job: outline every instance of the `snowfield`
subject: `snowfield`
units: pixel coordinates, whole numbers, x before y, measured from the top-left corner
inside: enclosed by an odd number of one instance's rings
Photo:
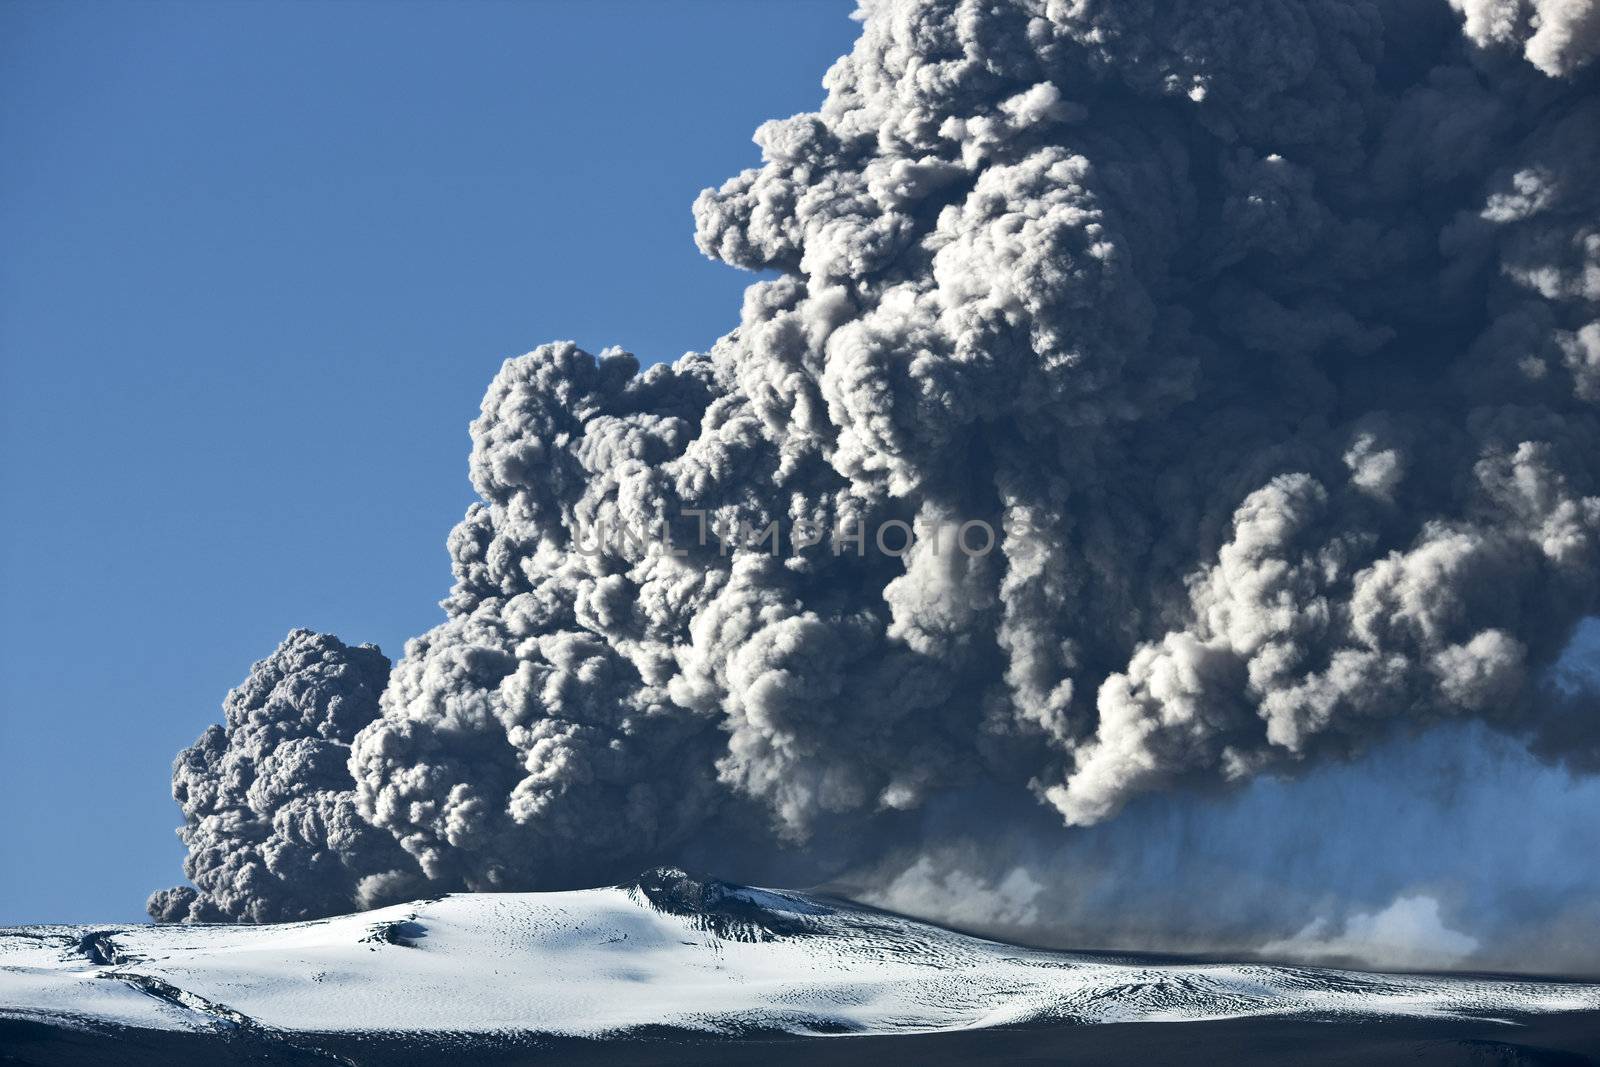
[[[831,899],[702,881],[669,870],[652,872],[632,886],[543,894],[462,894],[319,921],[256,927],[218,926],[29,927],[0,930],[0,1016],[91,1028],[106,1024],[164,1030],[270,1029],[290,1032],[531,1033],[600,1037],[653,1025],[721,1033],[778,1030],[800,1034],[929,1032],[1050,1021],[1085,1024],[1286,1015],[1313,1017],[1475,1017],[1600,1009],[1600,985],[1429,975],[1396,975],[1252,964],[1164,964],[1016,948]]]

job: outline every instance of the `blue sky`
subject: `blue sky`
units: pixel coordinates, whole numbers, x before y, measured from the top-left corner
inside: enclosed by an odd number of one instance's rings
[[[220,698],[295,625],[399,651],[404,639],[433,625],[450,579],[443,538],[468,502],[466,426],[501,359],[565,337],[592,349],[619,343],[649,361],[704,347],[735,322],[745,276],[704,260],[693,246],[689,206],[698,190],[758,161],[748,135],[761,120],[817,106],[822,72],[856,35],[846,0],[652,3],[4,3],[0,15],[0,363],[3,626],[0,673],[0,922],[135,920],[149,890],[182,880],[167,776],[173,754],[219,716]]]

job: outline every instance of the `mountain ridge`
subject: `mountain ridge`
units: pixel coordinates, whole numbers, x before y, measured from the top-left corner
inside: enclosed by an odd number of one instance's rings
[[[1254,963],[1178,962],[1034,949],[976,937],[822,894],[738,885],[672,868],[655,868],[622,885],[558,893],[454,894],[339,917],[265,926],[41,926],[0,930],[0,1018],[16,1033],[36,1025],[65,1030],[209,1035],[224,1042],[342,1040],[498,1042],[515,1039],[625,1043],[668,1032],[701,1042],[766,1037],[893,1036],[1047,1027],[1072,1029],[1125,1024],[1195,1025],[1254,1019],[1326,1024],[1435,1022],[1515,1031],[1518,1020],[1600,1010],[1600,984],[1445,975],[1405,975]]]

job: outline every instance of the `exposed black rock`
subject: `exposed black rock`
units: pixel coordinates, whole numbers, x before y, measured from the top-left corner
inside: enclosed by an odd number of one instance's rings
[[[691,918],[697,928],[729,940],[753,942],[808,936],[818,932],[807,922],[807,916],[829,913],[812,902],[795,900],[775,892],[756,890],[693,874],[676,867],[657,867],[644,872],[631,883],[622,887],[659,912]]]

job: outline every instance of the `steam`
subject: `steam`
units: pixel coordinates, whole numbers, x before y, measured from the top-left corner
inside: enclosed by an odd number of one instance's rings
[[[937,863],[929,856],[922,856],[886,883],[876,895],[880,902],[908,914],[940,917],[943,921],[962,927],[980,929],[1032,929],[1038,927],[1041,917],[1037,901],[1046,888],[1023,866],[1014,867],[992,882],[963,869]]]
[[[1390,905],[1377,913],[1358,913],[1348,918],[1342,930],[1334,933],[1325,917],[1316,919],[1290,938],[1268,943],[1261,948],[1265,955],[1320,962],[1361,961],[1393,967],[1444,969],[1459,963],[1479,947],[1476,939],[1449,928],[1441,921],[1439,901],[1425,896],[1397,897]]]
[[[642,370],[630,354],[550,344],[503,365],[472,427],[475,503],[448,539],[455,577],[442,625],[408,644],[371,719],[348,735],[350,780],[303,787],[345,819],[327,882],[239,875],[259,848],[215,811],[280,817],[224,784],[235,745],[263,766],[260,742],[209,732],[179,766],[197,896],[158,898],[158,916],[256,918],[337,909],[416,870],[434,888],[536,888],[613,878],[715,841],[750,864],[797,853],[850,863],[954,795],[1033,797],[1072,827],[1103,823],[1143,796],[1296,771],[1435,724],[1479,720],[1576,770],[1600,767],[1600,716],[1592,690],[1553,685],[1550,669],[1582,618],[1600,609],[1600,150],[1593,3],[1464,3],[1465,23],[1439,0],[1303,0],[1193,4],[866,2],[859,43],[828,72],[822,110],[764,124],[755,135],[765,160],[695,202],[696,241],[713,259],[775,276],[748,287],[739,325],[709,350]],[[975,522],[999,531],[993,552],[859,550],[848,531]],[[699,521],[719,530],[820,530],[818,543],[794,552],[695,537]],[[313,761],[284,757],[285,797]],[[595,528],[671,534],[589,540]]]

